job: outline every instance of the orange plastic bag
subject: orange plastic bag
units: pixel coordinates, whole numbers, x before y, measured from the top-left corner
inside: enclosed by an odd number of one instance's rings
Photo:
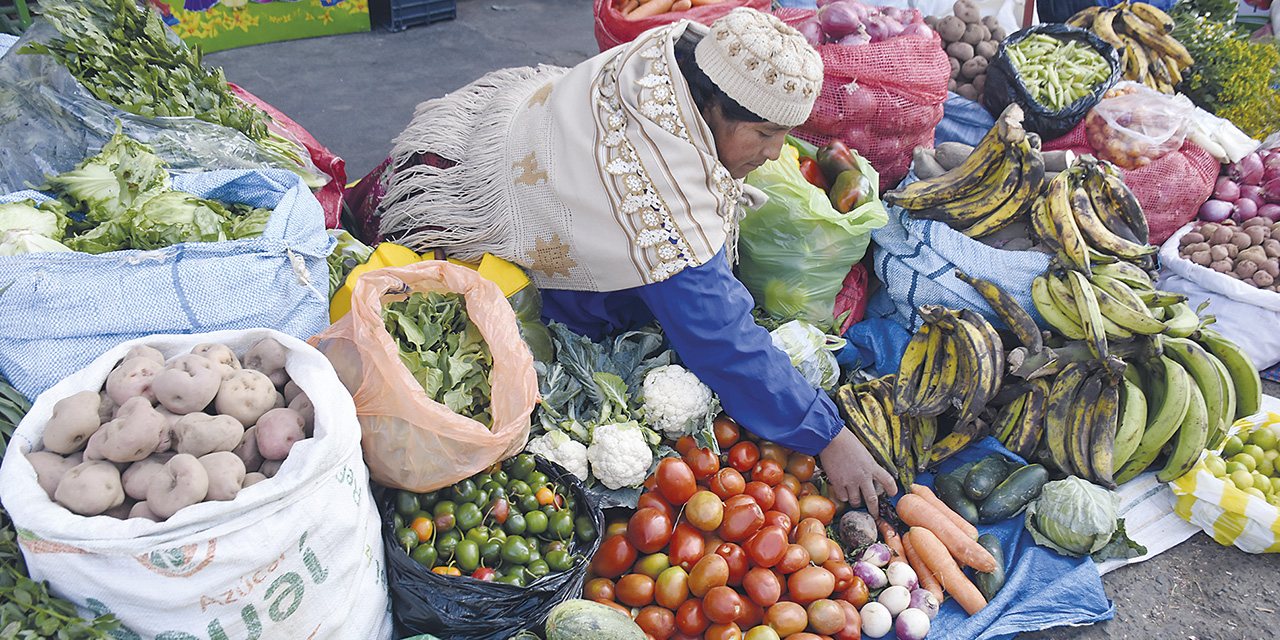
[[[387,267],[367,272],[358,279],[351,296],[351,312],[309,341],[328,357],[345,386],[351,391],[362,431],[364,457],[372,478],[383,486],[425,492],[452,485],[522,450],[529,435],[531,413],[539,395],[531,353],[520,337],[517,318],[498,285],[479,275],[475,270],[432,259],[402,267]],[[380,312],[384,303],[403,299],[416,291],[454,292],[464,294],[467,312],[487,343],[494,362],[490,375],[492,428],[455,413],[429,397],[399,359],[399,349],[385,328]]]

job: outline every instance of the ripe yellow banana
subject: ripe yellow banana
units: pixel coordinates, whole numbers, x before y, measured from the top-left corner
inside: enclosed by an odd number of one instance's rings
[[[1010,402],[999,409],[992,424],[992,435],[1007,448],[1023,414],[1031,391],[1027,392],[1015,398]]]
[[[897,477],[897,470],[890,452],[886,425],[882,422],[874,424],[864,411],[860,398],[861,394],[854,389],[853,385],[845,384],[838,388],[836,396],[836,403],[849,428],[860,440],[876,460],[878,464]]]
[[[1025,396],[1026,400],[1018,423],[1005,445],[1011,451],[1026,459],[1030,457],[1040,443],[1045,427],[1045,419],[1047,407],[1047,400],[1050,390],[1049,382],[1044,378],[1031,379],[1032,388]]]
[[[1107,290],[1096,283],[1089,283],[1094,289],[1099,309],[1105,319],[1109,320],[1125,330],[1135,334],[1152,335],[1163,332],[1166,328],[1165,323],[1154,318],[1144,306],[1139,309],[1135,309],[1121,301]]]
[[[1129,5],[1128,10],[1133,14],[1144,21],[1156,27],[1161,31],[1165,33],[1169,33],[1173,31],[1176,25],[1173,19],[1166,13],[1160,9],[1150,4],[1143,2],[1134,2]]]
[[[1110,204],[1104,207],[1098,207],[1115,210],[1136,237],[1136,242],[1147,243],[1149,236],[1149,229],[1148,222],[1139,202],[1120,176],[1118,168],[1108,162],[1102,162],[1098,165],[1104,169],[1101,181],[1101,198]]]
[[[1060,172],[1050,181],[1045,195],[1044,222],[1051,227],[1047,232],[1054,238],[1058,255],[1065,265],[1083,272],[1090,272],[1090,256],[1086,242],[1077,225],[1070,204],[1070,171]]]
[[[1070,197],[1070,205],[1076,224],[1091,247],[1106,253],[1130,260],[1137,259],[1156,252],[1159,248],[1152,245],[1141,244],[1127,240],[1114,232],[1104,224],[1093,206],[1089,192],[1083,185],[1072,190]]]
[[[1113,9],[1108,9],[1098,12],[1095,16],[1090,28],[1097,36],[1113,46],[1118,52],[1123,52],[1126,44],[1119,36],[1114,27],[1114,24],[1118,16],[1118,12]]]
[[[910,415],[930,417],[939,415],[951,405],[953,391],[961,380],[960,371],[961,365],[955,339],[939,327],[934,327],[938,337],[938,347],[931,347],[926,357],[925,373],[918,387],[916,396],[907,412]]]
[[[1020,156],[1019,182],[1012,194],[997,206],[989,210],[979,219],[970,226],[962,230],[967,236],[977,238],[984,237],[1002,229],[1023,217],[1028,211],[1043,188],[1046,180],[1044,160],[1040,150],[1030,149]]]
[[[937,349],[941,344],[941,333],[930,324],[925,324],[910,339],[903,353],[895,379],[893,398],[893,408],[896,413],[902,414],[908,411],[915,399],[919,386],[924,378],[926,371],[925,367],[928,354]]]
[[[1121,261],[1115,263],[1094,265],[1092,271],[1095,276],[1105,276],[1121,281],[1132,289],[1149,291],[1154,289],[1154,283],[1147,272],[1132,263]]]
[[[915,218],[942,221],[954,226],[967,226],[985,219],[993,209],[997,208],[1014,195],[1022,181],[1022,166],[1021,159],[1030,149],[1025,139],[1021,142],[1007,147],[999,159],[999,164],[976,188],[953,199],[927,208],[912,211],[910,215]]]
[[[1185,46],[1159,28],[1140,18],[1128,10],[1119,12],[1120,29],[1143,43],[1148,49],[1163,55],[1167,55],[1184,67],[1189,67],[1194,63]]]
[[[915,460],[917,472],[924,472],[927,468],[929,453],[937,439],[938,431],[938,422],[936,417],[910,416],[906,418],[912,426],[912,453]]]
[[[1077,393],[1070,417],[1070,429],[1067,439],[1067,453],[1074,475],[1087,479],[1092,478],[1090,455],[1090,440],[1094,413],[1097,407],[1102,387],[1102,373],[1096,371],[1089,374]]]
[[[1095,19],[1102,9],[1101,6],[1095,5],[1081,10],[1069,18],[1065,23],[1066,25],[1087,29],[1091,27]]]

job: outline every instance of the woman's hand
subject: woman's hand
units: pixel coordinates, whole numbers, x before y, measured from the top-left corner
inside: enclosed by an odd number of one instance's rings
[[[865,504],[868,512],[878,516],[878,501],[875,483],[879,483],[891,495],[896,495],[897,487],[893,476],[877,464],[860,440],[849,429],[843,429],[820,454],[821,463],[836,498],[856,507]]]

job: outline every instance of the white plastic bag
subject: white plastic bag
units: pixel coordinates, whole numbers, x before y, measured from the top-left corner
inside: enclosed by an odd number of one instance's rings
[[[267,328],[191,335],[150,336],[118,345],[41,394],[10,440],[0,470],[0,496],[13,521],[31,578],[48,581],[52,592],[73,602],[88,617],[112,612],[124,625],[112,634],[115,638],[240,638],[385,639],[393,636],[378,513],[369,488],[353,401],[322,354],[293,337]],[[243,489],[234,500],[201,503],[183,508],[165,522],[74,514],[48,499],[24,453],[42,448],[42,433],[57,401],[83,390],[100,388],[109,372],[131,346],[146,343],[171,358],[202,342],[223,342],[241,356],[257,339],[273,337],[288,350],[286,370],[315,404],[315,436],[296,443],[275,477]]]
[[[1273,329],[1280,324],[1280,293],[1260,289],[1182,258],[1178,251],[1180,240],[1195,224],[1188,224],[1179,230],[1163,244],[1159,253],[1161,268],[1158,289],[1187,295],[1189,304],[1195,309],[1205,300],[1211,301],[1205,312],[1217,317],[1213,329],[1241,346],[1249,355],[1260,370],[1269,368],[1280,361],[1280,333]]]
[[[771,332],[773,344],[789,355],[793,365],[813,387],[828,390],[833,388],[838,380],[840,371],[834,352],[840,350],[845,344],[845,340],[828,336],[814,325],[798,320],[794,320],[786,323]]]

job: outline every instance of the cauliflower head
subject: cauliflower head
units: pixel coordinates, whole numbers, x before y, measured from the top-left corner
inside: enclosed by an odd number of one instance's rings
[[[586,453],[592,472],[599,481],[611,490],[643,483],[653,460],[653,455],[640,424],[634,422],[598,425],[594,428],[592,442]]]
[[[585,445],[571,438],[562,431],[551,431],[530,441],[525,448],[526,452],[539,455],[562,466],[580,480],[585,481],[588,476],[588,451]]]
[[[671,439],[676,439],[690,432],[689,426],[691,422],[704,417],[710,412],[713,400],[713,391],[691,372],[679,365],[665,365],[654,369],[646,375],[642,386],[643,408],[648,423]]]

